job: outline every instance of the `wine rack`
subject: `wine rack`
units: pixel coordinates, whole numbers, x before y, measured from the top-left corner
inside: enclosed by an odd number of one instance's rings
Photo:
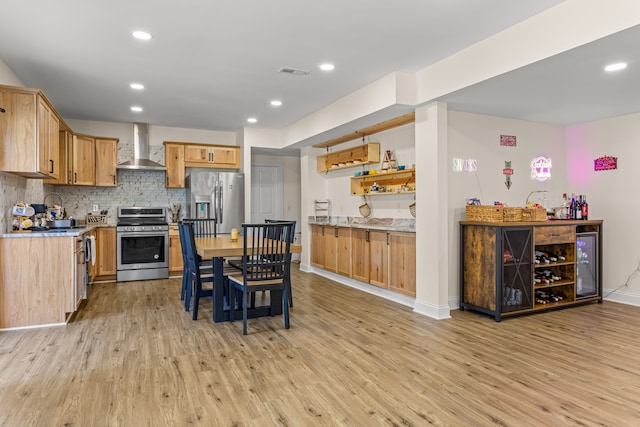
[[[587,221],[568,221],[548,222],[543,225],[487,222],[483,223],[464,221],[460,222],[461,256],[460,285],[460,310],[470,309],[492,315],[497,322],[506,316],[531,313],[589,302],[602,302],[602,289],[600,273],[602,221],[591,220]]]

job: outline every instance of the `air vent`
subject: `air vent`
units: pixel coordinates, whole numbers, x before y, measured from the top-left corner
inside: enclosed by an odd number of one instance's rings
[[[303,77],[309,74],[309,71],[297,69],[287,67],[283,67],[279,69],[279,72],[296,76],[303,76]]]

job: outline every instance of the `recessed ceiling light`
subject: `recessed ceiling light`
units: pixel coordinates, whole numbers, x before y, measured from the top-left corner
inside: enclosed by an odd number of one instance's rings
[[[618,71],[626,68],[627,67],[627,63],[619,62],[621,63],[616,63],[610,64],[605,67],[605,71],[611,72],[612,71]]]
[[[256,123],[257,121],[257,119],[253,117],[251,117],[247,119],[247,122],[252,123]]]
[[[144,85],[143,85],[139,83],[131,83],[130,86],[130,88],[138,90],[140,90],[144,89]]]
[[[331,71],[335,69],[335,68],[334,64],[326,63],[320,65],[320,69],[324,71]]]
[[[131,34],[136,38],[142,40],[150,40],[152,37],[150,33],[143,31],[135,31]]]
[[[282,101],[278,100],[273,100],[269,103],[273,106],[280,106],[282,105]]]
[[[136,106],[132,106],[131,109],[131,111],[137,112],[141,112],[143,111],[142,107]]]

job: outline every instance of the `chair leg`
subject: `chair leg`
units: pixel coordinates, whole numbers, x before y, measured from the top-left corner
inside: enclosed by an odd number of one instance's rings
[[[229,297],[228,295],[229,303],[229,319],[232,323],[235,319],[235,301],[236,297],[235,286],[233,286],[230,282],[229,285]]]
[[[201,285],[199,281],[200,280],[194,280],[195,284],[195,288],[193,292],[194,303],[193,304],[193,312],[192,319],[197,321],[199,302],[201,290]]]
[[[193,281],[192,276],[188,275],[186,280],[185,289],[185,311],[190,311],[191,309],[191,300],[193,293]]]
[[[247,335],[247,327],[248,307],[248,301],[247,294],[248,296],[248,291],[246,286],[244,286],[243,289],[243,335]]]
[[[289,305],[288,307],[289,297],[288,286],[285,284],[283,291],[283,300],[282,298],[283,313],[285,329],[289,329]]]

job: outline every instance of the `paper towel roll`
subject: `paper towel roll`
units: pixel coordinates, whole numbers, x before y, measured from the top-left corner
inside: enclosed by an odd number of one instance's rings
[[[95,236],[90,235],[87,238],[89,242],[89,248],[91,263],[94,267],[95,266],[96,258],[96,243]]]

